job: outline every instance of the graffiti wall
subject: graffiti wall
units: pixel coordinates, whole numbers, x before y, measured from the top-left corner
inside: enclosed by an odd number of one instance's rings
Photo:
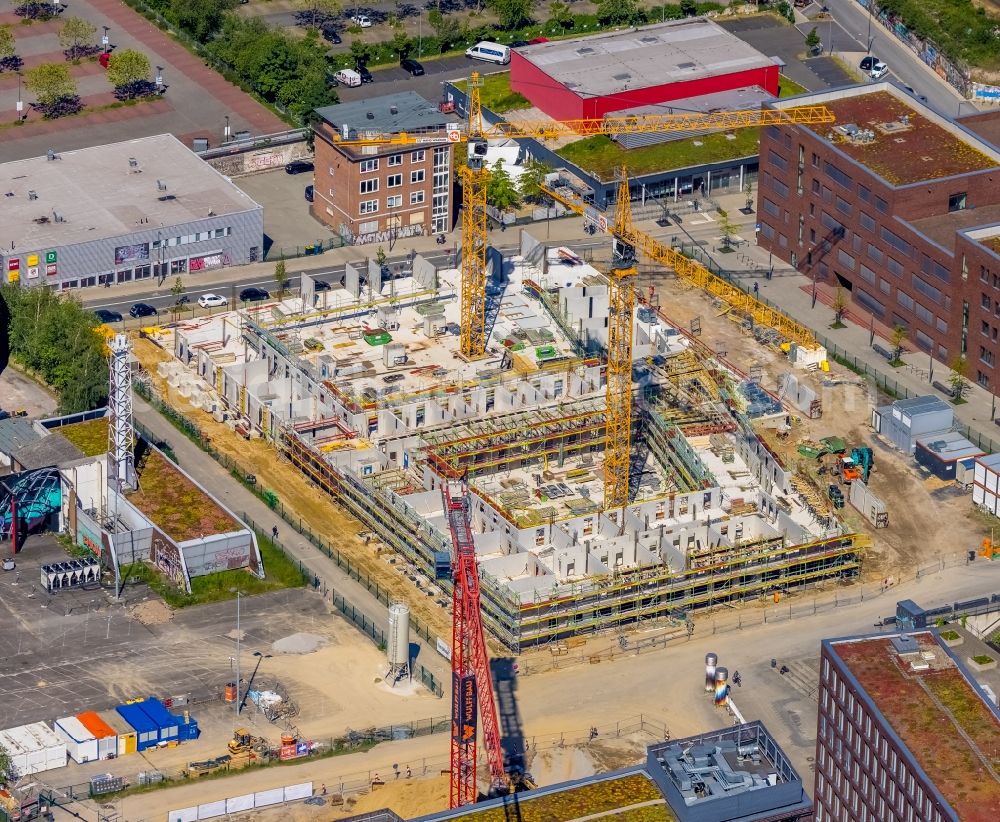
[[[250,175],[284,167],[288,162],[298,159],[312,159],[312,154],[307,143],[304,141],[296,143],[259,149],[253,149],[243,152],[209,159],[208,163],[214,168],[228,177],[237,177]]]

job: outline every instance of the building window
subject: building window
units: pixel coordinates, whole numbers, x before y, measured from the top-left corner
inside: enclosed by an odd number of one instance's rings
[[[773,216],[778,217],[780,216],[780,208],[766,197],[762,198],[762,205],[765,212]]]
[[[995,364],[995,353],[980,345],[980,360],[987,365],[991,367]]]
[[[855,259],[842,248],[838,250],[838,261],[849,269],[854,271],[855,263]]]
[[[378,199],[375,200],[361,201],[359,204],[359,213],[363,215],[366,214],[378,213]]]
[[[425,172],[422,168],[421,170],[412,171],[410,176],[410,180],[411,184],[415,184],[419,183],[424,182],[425,178]]]
[[[874,218],[870,215],[862,211],[860,214],[860,222],[862,227],[870,231],[874,231],[876,226]]]
[[[361,180],[360,182],[359,189],[359,193],[363,194],[374,193],[379,190],[379,182],[378,178],[371,178],[373,179]]]
[[[398,166],[402,164],[402,154],[397,154],[388,156],[387,164],[389,167]]]
[[[386,198],[386,207],[389,209],[402,207],[402,195],[395,195]]]
[[[379,168],[379,160],[377,158],[373,159],[363,160],[360,164],[360,173],[366,173],[377,171]]]
[[[813,179],[811,182],[811,190],[813,194],[819,195],[821,190],[821,185],[818,179]]]
[[[425,192],[423,191],[410,192],[410,204],[415,205],[423,203],[425,200]]]
[[[425,150],[418,150],[411,152],[411,163],[419,163],[425,161]]]
[[[887,257],[887,267],[890,272],[896,276],[903,276],[903,266],[898,261],[891,257]]]
[[[814,152],[811,155],[811,163],[813,167],[820,167],[820,160],[819,155]]]
[[[387,187],[389,188],[398,187],[402,185],[402,174],[395,174],[387,176]]]
[[[883,214],[888,213],[888,205],[887,201],[880,197],[876,195],[875,200],[875,204],[876,210]]]
[[[967,205],[967,193],[963,192],[961,193],[953,194],[949,196],[948,209],[949,213],[966,209]]]
[[[776,151],[772,150],[769,153],[769,159],[773,165],[782,170],[787,169],[788,163],[787,159]]]

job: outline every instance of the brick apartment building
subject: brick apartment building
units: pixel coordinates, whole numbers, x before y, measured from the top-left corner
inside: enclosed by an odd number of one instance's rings
[[[973,682],[973,678],[933,630],[822,641],[814,794],[815,822],[983,822],[1000,818],[1000,778],[995,772],[997,757],[996,744],[1000,736],[1000,714]]]
[[[314,125],[315,142],[314,198],[310,208],[312,215],[353,244],[379,243],[416,235],[445,232],[451,229],[452,203],[452,144],[447,141],[446,126],[456,118],[439,112],[435,106],[415,93],[409,91],[316,109],[320,120]],[[366,134],[393,135],[403,132],[416,135],[428,141],[409,145],[348,146],[337,143],[339,135],[354,139]]]
[[[889,83],[878,83],[796,98],[793,104],[825,104],[837,116],[835,126],[798,126],[764,129],[760,138],[759,244],[822,285],[841,286],[850,298],[852,310],[872,315],[882,325],[908,329],[908,347],[923,351],[949,366],[959,354],[968,360],[968,378],[996,393],[1000,392],[1000,152],[1000,113],[973,116],[955,123]],[[786,101],[774,101],[774,108],[787,107]]]

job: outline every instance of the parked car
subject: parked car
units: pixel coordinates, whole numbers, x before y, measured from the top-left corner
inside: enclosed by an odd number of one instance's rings
[[[859,68],[862,72],[870,73],[875,64],[881,62],[875,55],[867,55],[860,61]]]
[[[198,299],[198,305],[203,308],[211,308],[225,306],[227,303],[227,299],[223,296],[211,293],[202,295]]]
[[[539,36],[531,39],[528,41],[530,45],[540,44],[549,42],[549,39],[543,36]]]
[[[304,190],[304,197],[307,202],[312,203],[314,200],[314,185],[307,185]]]
[[[400,67],[412,76],[420,76],[424,75],[424,68],[418,61],[411,58],[405,58],[400,61]]]
[[[314,281],[314,291],[317,292],[327,291],[331,289],[330,283],[324,280],[316,279]]]
[[[521,48],[530,45],[529,41],[521,40],[517,40],[509,42],[509,48]]]
[[[372,19],[368,16],[363,14],[358,14],[351,17],[351,22],[362,28],[372,27],[373,23]]]
[[[889,67],[884,62],[878,61],[873,66],[870,73],[871,80],[877,80],[886,76],[889,71]]]
[[[269,298],[269,292],[263,289],[256,287],[247,287],[240,291],[239,296],[240,301],[245,302],[255,302],[265,300]]]
[[[364,65],[358,65],[356,66],[355,70],[360,76],[362,83],[373,83],[374,79],[369,69]]]
[[[103,324],[109,324],[122,321],[122,315],[117,312],[105,309],[98,309],[93,312]]]
[[[322,35],[325,40],[332,44],[337,45],[342,43],[342,39],[335,27],[331,25],[327,25],[322,30]]]
[[[139,318],[157,315],[158,312],[156,308],[146,303],[139,302],[132,305],[129,311],[129,315],[134,318]]]
[[[304,160],[294,160],[285,165],[285,169],[286,173],[292,175],[306,172],[310,172],[314,170],[314,165],[312,162]]]
[[[385,376],[382,378],[385,383],[389,384],[401,381],[405,379],[405,375],[397,373]]]

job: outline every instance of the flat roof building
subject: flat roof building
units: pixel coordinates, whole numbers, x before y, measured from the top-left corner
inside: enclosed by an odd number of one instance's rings
[[[1000,737],[1000,714],[936,632],[928,631],[825,640],[822,644],[814,798],[817,822],[848,819],[854,822],[902,822],[917,819],[927,822],[991,822],[1000,817],[1000,781],[997,742]]]
[[[609,112],[757,85],[777,96],[780,61],[765,55],[715,23],[703,18],[695,18],[545,43],[518,49],[511,52],[511,86],[552,118],[563,120],[600,117]]]
[[[169,134],[71,151],[0,164],[0,256],[7,281],[29,287],[44,285],[62,289],[118,283],[253,262],[262,258],[263,207]]]
[[[316,124],[314,197],[310,210],[313,216],[353,244],[386,242],[405,237],[445,232],[451,229],[452,145],[447,139],[446,126],[457,121],[454,115],[441,113],[436,106],[414,92],[408,91],[316,109],[320,120]],[[427,141],[412,145],[345,146],[340,139],[352,140],[366,134],[391,136],[403,132],[422,135]]]
[[[773,108],[822,103],[837,117],[835,126],[794,125],[761,130],[758,243],[833,293],[840,286],[853,303],[888,329],[899,325],[908,330],[908,344],[949,365],[960,355],[970,363],[969,378],[996,393],[1000,388],[996,370],[1000,356],[1000,191],[1000,149],[979,135],[989,131],[990,117],[975,118],[976,132],[932,109],[889,82],[880,82],[771,102]]]

